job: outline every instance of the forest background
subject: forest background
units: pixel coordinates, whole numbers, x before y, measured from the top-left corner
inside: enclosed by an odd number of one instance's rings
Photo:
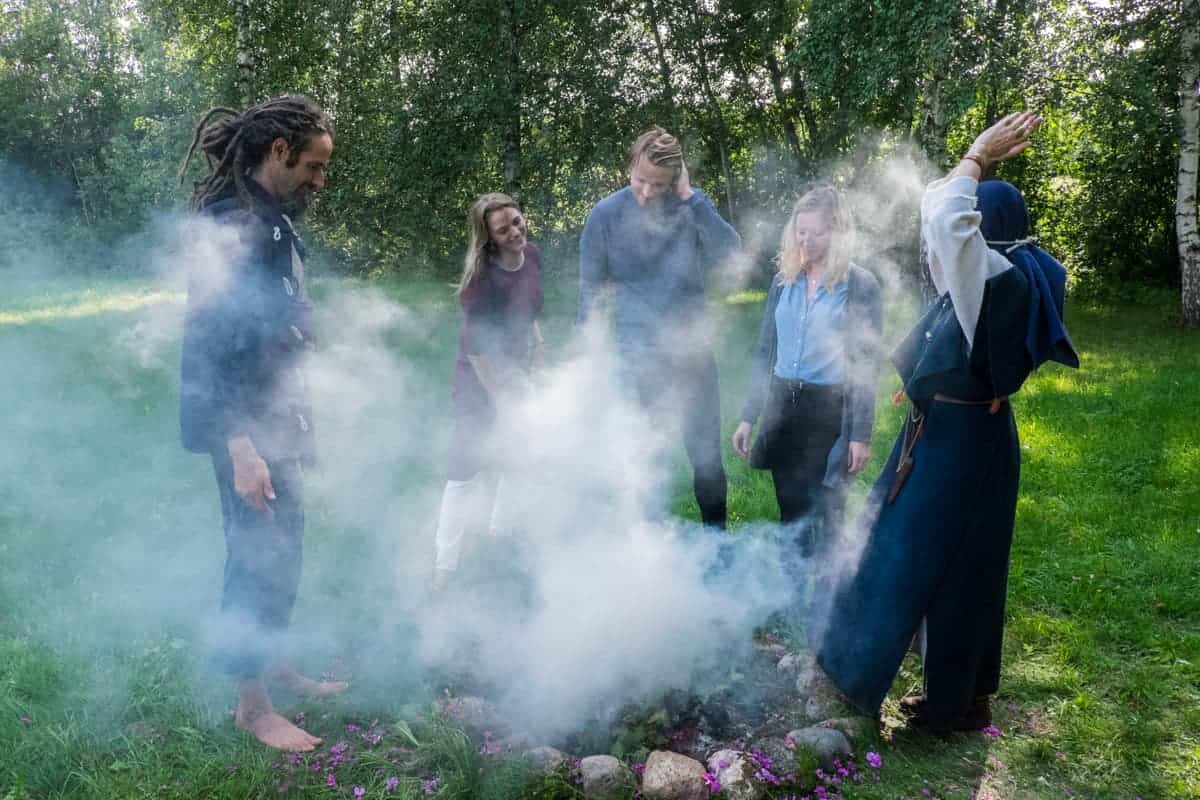
[[[0,210],[19,223],[0,229],[0,262],[70,263],[74,268],[134,272],[145,268],[145,238],[158,215],[187,201],[176,172],[198,116],[214,104],[240,107],[285,90],[309,93],[334,114],[339,132],[334,171],[310,225],[331,269],[358,275],[453,276],[464,244],[464,208],[482,191],[503,189],[521,198],[538,239],[565,252],[550,265],[573,270],[571,251],[591,203],[624,182],[624,149],[637,132],[657,122],[683,137],[694,175],[759,254],[764,276],[788,207],[808,180],[824,178],[859,192],[897,192],[915,218],[917,197],[890,184],[882,173],[901,156],[930,177],[965,150],[973,134],[1011,109],[1036,108],[1048,121],[1028,157],[1004,165],[1003,176],[1019,183],[1029,199],[1036,234],[1069,267],[1075,294],[1122,302],[1146,292],[1174,292],[1186,322],[1200,325],[1200,241],[1196,213],[1196,172],[1200,118],[1200,3],[1195,0],[628,0],[600,3],[565,0],[380,0],[319,4],[287,0],[3,0],[0,21],[0,170],[5,185]],[[865,214],[865,248],[915,271],[916,229],[876,232]]]

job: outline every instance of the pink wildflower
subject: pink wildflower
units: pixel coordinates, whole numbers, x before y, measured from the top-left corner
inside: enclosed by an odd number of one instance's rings
[[[880,754],[873,751],[871,751],[866,754],[866,760],[869,766],[875,769],[880,769],[882,765],[882,758]]]
[[[359,785],[355,785],[352,790],[355,798],[362,798],[366,792],[365,788]]]
[[[326,778],[326,784],[331,787],[337,787],[337,779],[335,774],[329,773]]]
[[[987,736],[998,737],[1002,736],[1002,732],[998,728],[993,725],[989,725],[985,727],[980,731]]]
[[[721,791],[721,785],[716,775],[706,771],[702,777],[703,781],[710,792],[714,794]]]
[[[389,792],[391,792],[398,788],[399,782],[398,778],[394,776],[390,776],[387,780],[385,784],[385,789]]]

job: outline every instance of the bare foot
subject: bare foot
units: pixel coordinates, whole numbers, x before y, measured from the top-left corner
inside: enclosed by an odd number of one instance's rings
[[[289,752],[306,752],[314,750],[323,740],[309,734],[273,710],[259,713],[246,712],[240,704],[235,716],[235,724],[240,728],[249,732],[265,745],[272,748]]]
[[[350,683],[343,681],[317,681],[301,674],[290,668],[280,668],[270,675],[270,681],[300,695],[315,698],[334,696],[348,690]]]
[[[260,677],[241,681],[238,688],[238,704],[235,714],[235,723],[238,727],[251,733],[261,742],[271,748],[292,752],[308,752],[316,748],[323,741],[298,727],[276,712],[272,704],[264,682]]]

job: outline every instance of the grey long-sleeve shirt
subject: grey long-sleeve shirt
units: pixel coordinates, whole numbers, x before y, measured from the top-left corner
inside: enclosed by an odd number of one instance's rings
[[[708,345],[711,334],[705,310],[705,283],[712,269],[739,251],[741,242],[737,232],[721,217],[706,194],[698,189],[686,202],[668,194],[657,207],[639,207],[629,186],[602,199],[591,211],[581,237],[578,317],[580,324],[586,321],[601,287],[610,282],[615,290],[613,313],[617,343],[625,353],[672,345],[665,337],[682,335],[696,344]]]

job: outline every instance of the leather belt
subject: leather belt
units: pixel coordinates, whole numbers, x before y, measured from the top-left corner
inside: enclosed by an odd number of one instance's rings
[[[893,503],[906,482],[914,466],[913,451],[917,442],[923,433],[925,416],[915,405],[910,405],[909,413],[905,419],[902,444],[894,476],[887,497],[887,504]]]
[[[939,393],[935,393],[933,397],[935,401],[958,405],[979,406],[990,406],[994,401],[994,399],[978,400],[966,400],[952,397]],[[1007,400],[1006,396],[1005,398],[996,398],[1003,402]]]

